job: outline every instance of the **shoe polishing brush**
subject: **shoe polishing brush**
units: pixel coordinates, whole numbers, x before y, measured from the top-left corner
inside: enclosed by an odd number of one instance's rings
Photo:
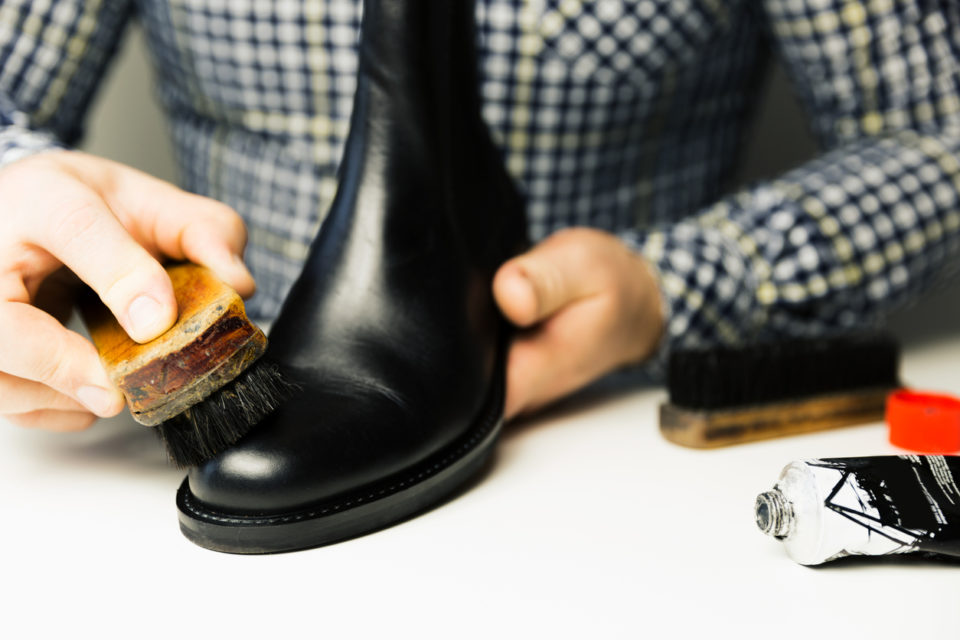
[[[669,402],[660,407],[660,429],[665,438],[675,443],[696,448],[709,448],[853,425],[883,421],[887,395],[899,386],[899,348],[891,338],[878,335],[859,336],[757,343],[735,348],[676,350],[670,356],[668,379]]]
[[[155,427],[172,461],[179,467],[195,466],[211,458],[233,444],[289,395],[291,388],[275,366],[260,359],[268,343],[262,331],[247,318],[242,298],[205,267],[181,262],[166,268],[172,282],[178,307],[178,319],[172,328],[151,342],[141,344],[130,339],[111,313],[92,293],[81,302],[80,309],[89,333],[111,380],[123,393],[133,417],[138,423]]]

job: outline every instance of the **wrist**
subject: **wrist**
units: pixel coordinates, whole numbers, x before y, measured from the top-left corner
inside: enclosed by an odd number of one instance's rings
[[[637,364],[650,358],[659,350],[665,332],[666,320],[665,306],[661,290],[659,272],[645,257],[631,250],[632,266],[632,280],[636,285],[636,312],[634,323],[635,332],[632,342],[633,347],[628,353],[625,365]]]

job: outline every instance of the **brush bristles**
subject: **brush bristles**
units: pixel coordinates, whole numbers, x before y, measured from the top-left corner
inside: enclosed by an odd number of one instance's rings
[[[198,465],[212,458],[234,444],[253,427],[293,394],[297,387],[286,379],[275,364],[259,361],[231,382],[187,410],[155,428],[173,463],[182,468]]]
[[[693,409],[721,409],[833,393],[898,386],[899,350],[893,339],[881,336],[859,336],[827,339],[794,340],[753,344],[738,348],[724,348],[674,351],[671,355],[668,376],[668,386],[671,405]]]

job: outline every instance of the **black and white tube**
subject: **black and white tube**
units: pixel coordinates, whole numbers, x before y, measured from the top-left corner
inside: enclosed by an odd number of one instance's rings
[[[815,565],[850,555],[877,556],[921,551],[960,557],[960,457],[903,455],[856,458],[815,459],[793,462],[784,469],[774,488],[758,496],[755,508],[756,521],[761,530],[783,541],[788,555],[799,564]]]

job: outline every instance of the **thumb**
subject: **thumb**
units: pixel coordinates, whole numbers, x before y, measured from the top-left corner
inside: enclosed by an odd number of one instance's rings
[[[579,238],[574,230],[554,234],[527,252],[510,260],[502,265],[494,277],[493,287],[494,297],[507,319],[521,327],[531,326],[548,318],[567,305],[596,293],[599,289],[589,256],[589,246]]]

